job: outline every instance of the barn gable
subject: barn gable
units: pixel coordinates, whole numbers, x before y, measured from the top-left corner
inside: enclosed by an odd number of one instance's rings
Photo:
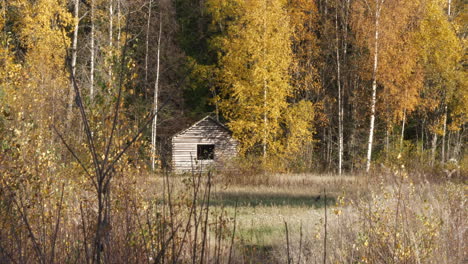
[[[223,162],[237,155],[237,141],[232,138],[232,133],[228,128],[218,121],[210,116],[205,117],[188,128],[178,133],[172,137],[172,169],[177,172],[190,171],[193,169],[198,170],[209,167],[216,167],[220,168]]]

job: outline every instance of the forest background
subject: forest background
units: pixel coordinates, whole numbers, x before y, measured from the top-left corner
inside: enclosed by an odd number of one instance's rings
[[[88,108],[93,127],[105,129],[111,125],[112,104],[118,97],[117,87],[123,88],[119,135],[113,139],[121,143],[129,133],[142,125],[148,113],[158,111],[157,122],[144,131],[139,151],[139,166],[149,166],[145,158],[154,155],[159,163],[166,152],[171,135],[210,112],[229,126],[241,143],[241,153],[253,159],[263,156],[261,164],[274,170],[348,172],[370,169],[371,162],[384,165],[400,154],[411,164],[439,165],[451,160],[463,163],[466,132],[467,98],[465,60],[466,24],[462,1],[273,1],[267,3],[263,1],[92,1],[7,1],[2,4],[2,45],[1,108],[2,149],[6,150],[33,140],[28,146],[38,153],[48,153],[64,162],[67,158],[66,151],[55,133],[50,133],[50,125],[62,126],[73,145],[83,144],[84,138],[70,76],[72,71]],[[152,152],[148,144],[158,146]]]
[[[167,156],[172,135],[208,114],[227,124],[240,143],[240,158],[234,162],[240,171],[267,172],[309,172],[353,174],[391,169],[398,165],[410,171],[426,172],[441,176],[464,175],[468,169],[466,150],[468,99],[466,64],[466,9],[462,0],[223,0],[2,0],[0,4],[0,160],[2,211],[11,213],[2,215],[3,234],[25,240],[37,259],[44,263],[53,258],[60,216],[49,212],[61,212],[63,194],[83,189],[81,203],[67,206],[82,211],[71,215],[81,215],[83,227],[88,216],[97,227],[84,234],[86,259],[100,262],[99,254],[111,202],[106,200],[109,183],[114,175],[140,175],[153,169],[159,173],[169,166]],[[119,178],[114,196],[122,198],[126,195],[126,183],[133,181],[131,177],[127,179]],[[21,252],[21,245],[0,244],[0,253]],[[44,237],[36,237],[29,223],[35,223]],[[95,201],[97,217],[90,209]]]

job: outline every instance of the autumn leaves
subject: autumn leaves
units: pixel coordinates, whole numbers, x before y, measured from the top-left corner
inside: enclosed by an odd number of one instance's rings
[[[290,155],[297,152],[307,142],[311,142],[318,125],[314,120],[325,117],[332,130],[338,127],[339,134],[327,140],[338,142],[339,168],[341,173],[343,155],[349,155],[355,146],[341,143],[357,133],[344,119],[359,120],[363,125],[367,122],[367,141],[359,149],[366,152],[366,171],[370,170],[376,140],[380,145],[381,139],[375,139],[376,130],[382,131],[389,137],[392,133],[399,134],[400,148],[404,139],[406,123],[416,118],[427,118],[431,123],[440,122],[444,106],[451,104],[450,111],[457,112],[460,118],[451,117],[453,128],[467,121],[459,109],[464,104],[463,100],[453,101],[453,95],[462,92],[464,77],[460,67],[461,45],[450,19],[444,12],[444,2],[434,0],[428,1],[386,0],[326,1],[256,1],[228,0],[223,1],[207,1],[207,8],[212,16],[212,24],[219,27],[221,34],[212,39],[212,47],[219,55],[215,88],[220,97],[216,101],[234,134],[242,143],[242,153],[251,153],[270,158]],[[333,102],[333,107],[322,108],[326,102]],[[429,128],[428,132],[437,138],[436,131]],[[384,150],[390,151],[388,143]]]

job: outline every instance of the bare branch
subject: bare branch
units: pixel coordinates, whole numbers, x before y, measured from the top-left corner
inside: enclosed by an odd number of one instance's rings
[[[125,61],[126,53],[128,45],[128,38],[127,36],[125,43],[122,54],[121,58],[120,67],[119,81],[118,94],[117,100],[116,100],[114,116],[113,121],[111,132],[108,143],[107,144],[106,150],[103,162],[102,161],[101,171],[104,171],[106,165],[108,160],[110,148],[112,144],[112,141],[116,127],[119,109],[120,107],[120,103],[122,91],[123,79],[124,74],[123,73]],[[130,16],[127,20],[126,25],[126,35],[128,35],[129,22],[130,18]],[[101,180],[104,180],[105,175],[103,175]]]
[[[51,125],[52,129],[56,132],[59,137],[68,150],[77,161],[80,165],[86,174],[92,182],[95,188],[97,189],[97,185],[95,181],[92,176],[86,168],[82,161],[79,158],[76,154],[76,153],[67,143],[60,132],[59,132],[55,126],[56,125]]]

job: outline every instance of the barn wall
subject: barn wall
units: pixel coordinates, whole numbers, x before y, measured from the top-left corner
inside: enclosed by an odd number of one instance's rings
[[[196,170],[210,166],[215,166],[223,160],[233,157],[237,154],[237,142],[233,139],[228,131],[214,121],[210,120],[210,118],[206,118],[182,133],[175,136],[172,140],[172,160],[173,170],[178,171],[190,171],[193,165]],[[197,156],[197,144],[215,144],[215,149],[214,153],[215,159],[213,160],[196,160]]]

